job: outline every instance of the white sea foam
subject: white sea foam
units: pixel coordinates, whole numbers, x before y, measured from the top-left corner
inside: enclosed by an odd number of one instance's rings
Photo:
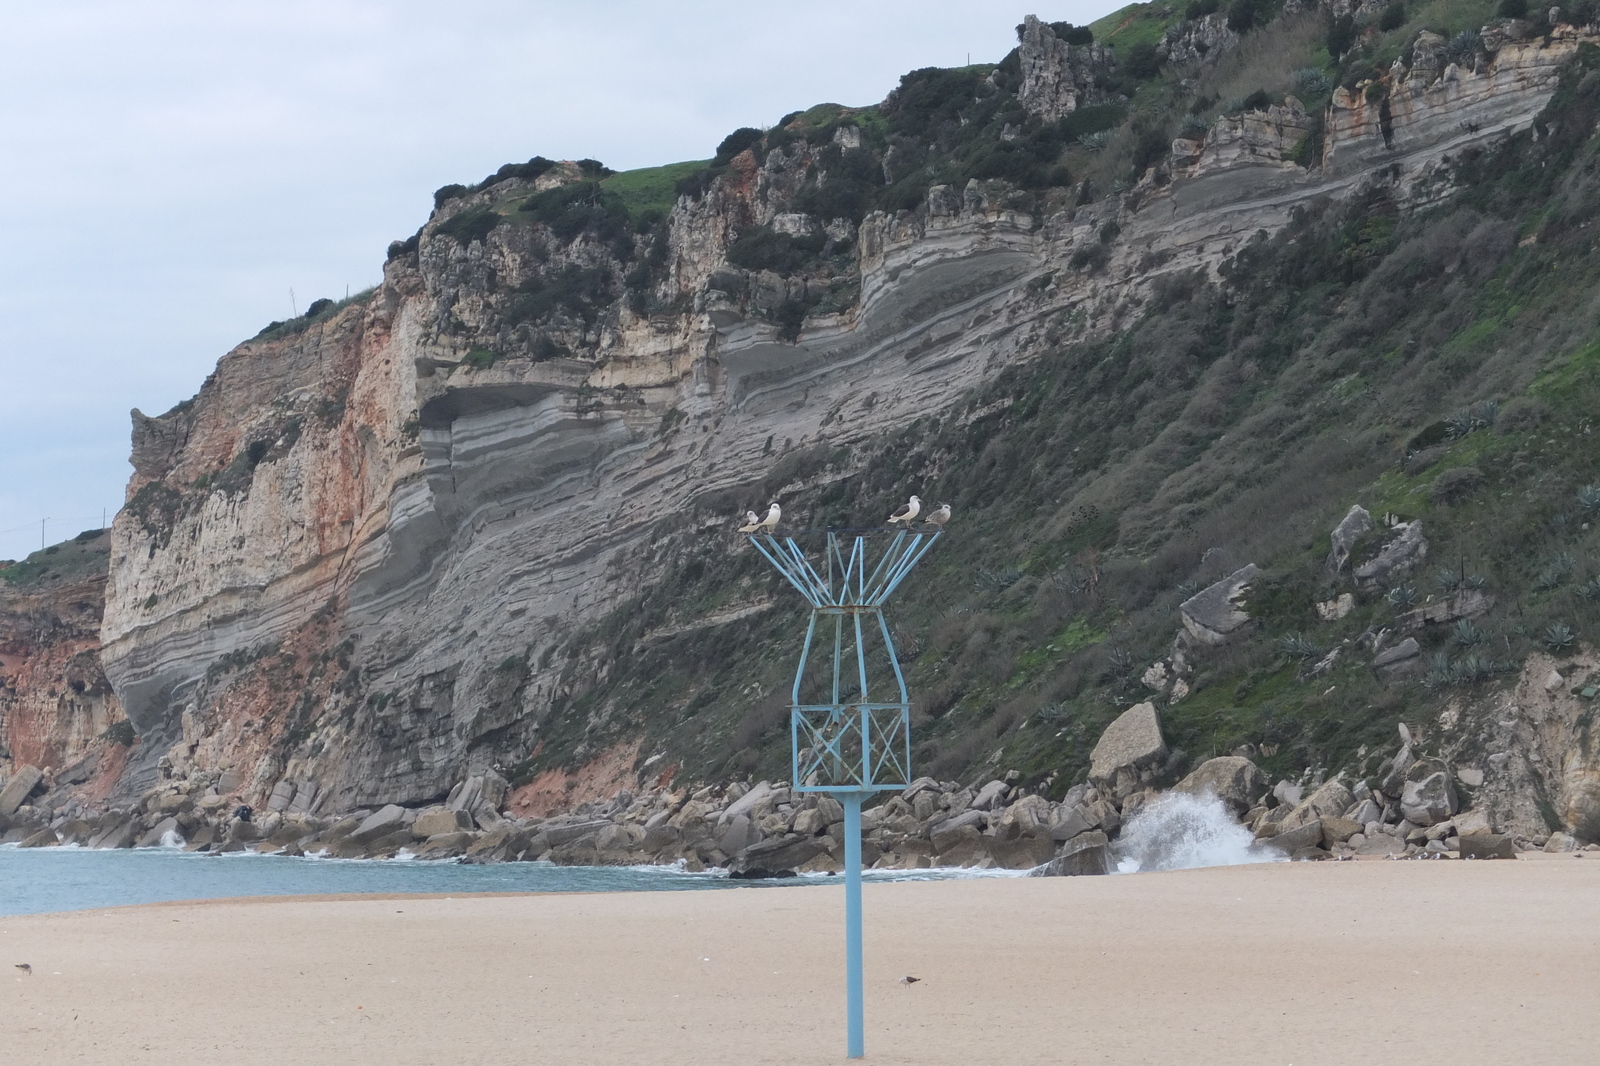
[[[160,839],[160,847],[171,849],[182,849],[186,842],[183,836],[175,830],[169,829],[163,833]]]
[[[1115,847],[1116,873],[1189,869],[1277,861],[1281,856],[1253,848],[1253,833],[1236,823],[1222,802],[1211,794],[1197,797],[1171,792],[1150,802],[1131,817]]]

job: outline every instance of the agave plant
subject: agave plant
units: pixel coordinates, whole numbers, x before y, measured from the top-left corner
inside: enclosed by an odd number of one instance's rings
[[[1277,643],[1280,651],[1293,658],[1306,659],[1322,656],[1323,652],[1322,648],[1298,634],[1290,634],[1279,638]]]
[[[1180,135],[1190,139],[1197,139],[1202,138],[1208,133],[1210,124],[1202,115],[1190,114],[1184,116],[1180,124]]]
[[[1412,607],[1420,601],[1420,593],[1410,585],[1402,584],[1390,590],[1387,597],[1389,604],[1402,609]]]
[[[1581,489],[1578,494],[1578,503],[1580,509],[1586,517],[1593,517],[1600,513],[1600,486],[1590,484]]]
[[[1291,75],[1296,91],[1304,95],[1313,96],[1331,92],[1335,84],[1331,76],[1324,69],[1312,67],[1297,69]]]
[[[1473,30],[1465,30],[1453,36],[1446,48],[1446,55],[1449,60],[1459,66],[1463,66],[1474,60],[1481,46],[1481,39],[1479,33]]]
[[[1576,590],[1581,597],[1587,600],[1593,600],[1600,599],[1600,576],[1596,576],[1579,585]]]
[[[1469,619],[1460,619],[1453,628],[1453,637],[1457,645],[1464,647],[1472,647],[1484,642],[1486,635]]]
[[[1481,590],[1485,588],[1487,584],[1487,579],[1481,575],[1467,575],[1463,580],[1463,586],[1468,589],[1475,590]]]
[[[1536,574],[1535,587],[1542,590],[1553,589],[1565,583],[1571,576],[1575,567],[1574,559],[1568,552],[1559,552]]]
[[[1455,682],[1455,678],[1451,663],[1447,653],[1435,653],[1429,657],[1428,668],[1422,679],[1423,686],[1431,691]]]
[[[1565,624],[1556,624],[1547,628],[1543,637],[1544,644],[1553,652],[1560,652],[1571,648],[1577,638],[1571,627]]]
[[[1079,137],[1079,144],[1090,151],[1100,151],[1107,147],[1115,136],[1115,130],[1103,130],[1092,133],[1084,134]]]
[[[1444,593],[1452,593],[1460,587],[1462,582],[1461,575],[1455,570],[1448,568],[1442,568],[1434,573],[1434,581],[1437,588]]]

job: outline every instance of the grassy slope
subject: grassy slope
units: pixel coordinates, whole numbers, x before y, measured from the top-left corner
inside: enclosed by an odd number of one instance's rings
[[[1407,580],[1420,597],[1443,596],[1448,574],[1464,568],[1499,601],[1472,633],[1423,632],[1427,653],[1457,664],[1470,655],[1513,667],[1561,624],[1590,641],[1600,630],[1600,601],[1586,596],[1600,567],[1600,522],[1580,504],[1579,491],[1600,479],[1600,454],[1592,444],[1600,392],[1600,255],[1592,222],[1600,194],[1594,126],[1600,114],[1600,76],[1575,70],[1542,122],[1550,137],[1518,136],[1502,149],[1461,161],[1458,193],[1422,214],[1401,215],[1381,191],[1349,206],[1307,213],[1285,234],[1252,243],[1229,264],[1223,288],[1197,279],[1165,291],[1129,329],[1104,341],[1048,347],[941,419],[928,418],[865,453],[794,452],[760,485],[736,498],[715,498],[656,542],[667,576],[570,646],[574,698],[554,711],[544,752],[520,771],[577,759],[600,745],[641,731],[697,777],[750,772],[786,776],[787,689],[804,622],[796,600],[738,538],[707,538],[689,531],[711,514],[733,514],[787,485],[786,509],[809,526],[873,524],[908,487],[956,506],[950,534],[895,601],[891,614],[914,693],[918,769],[970,777],[1013,767],[1063,787],[1082,772],[1099,729],[1144,692],[1137,675],[1170,647],[1182,598],[1247,561],[1268,569],[1250,601],[1258,622],[1246,639],[1197,657],[1194,695],[1164,711],[1171,741],[1195,760],[1253,742],[1272,772],[1359,762],[1364,750],[1392,740],[1395,720],[1425,721],[1451,696],[1501,682],[1380,685],[1354,643],[1329,675],[1301,682],[1301,656],[1281,651],[1286,636],[1326,650],[1391,622],[1396,610],[1380,593],[1337,624],[1319,622],[1312,604],[1352,587],[1326,574],[1327,533],[1353,502],[1423,520],[1432,548],[1427,568]],[[651,631],[704,617],[721,606],[772,596],[780,606],[750,620],[649,644]],[[1440,435],[1439,421],[1486,399],[1501,403],[1495,426],[1415,450]],[[1434,491],[1442,473],[1470,467],[1466,490],[1446,497]]]
[[[675,187],[679,180],[706,166],[708,160],[682,162],[622,172],[607,178],[601,183],[605,189],[618,195],[628,210],[630,217],[637,219],[646,212],[655,211],[665,214],[671,209],[676,199]]]

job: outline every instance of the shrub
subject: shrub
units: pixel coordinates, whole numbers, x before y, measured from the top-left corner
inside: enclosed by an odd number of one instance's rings
[[[1190,21],[1198,20],[1216,12],[1220,9],[1220,0],[1191,0],[1185,9],[1185,18]]]
[[[466,195],[470,191],[466,186],[452,183],[441,187],[435,191],[434,198],[435,210],[450,200]]]
[[[1470,495],[1484,483],[1484,476],[1482,471],[1475,467],[1468,466],[1448,469],[1438,475],[1430,489],[1430,496],[1436,502],[1451,503]]]
[[[1403,2],[1396,1],[1386,7],[1380,16],[1377,27],[1384,32],[1389,32],[1400,28],[1407,22],[1407,13]]]
[[[1241,111],[1265,111],[1273,105],[1273,97],[1263,89],[1258,89],[1244,98],[1240,106]]]
[[[1326,40],[1326,45],[1329,53],[1335,60],[1339,60],[1350,51],[1356,41],[1357,35],[1354,19],[1351,15],[1344,15],[1334,19],[1330,24]]]
[[[714,167],[725,165],[742,152],[756,145],[761,141],[763,134],[761,130],[749,127],[741,127],[731,133],[721,141],[717,147],[713,163]]]
[[[485,348],[474,348],[461,360],[464,364],[475,369],[485,369],[491,366],[502,357],[501,353]]]
[[[1094,37],[1091,27],[1085,26],[1078,27],[1069,22],[1053,22],[1049,24],[1052,31],[1058,39],[1072,45],[1088,45],[1093,43]]]
[[[571,241],[582,235],[605,244],[621,259],[632,253],[633,238],[627,210],[620,197],[604,189],[596,181],[581,181],[541,191],[521,204],[518,211],[547,226],[555,237],[563,241]]]
[[[741,236],[727,251],[727,260],[733,265],[749,270],[768,270],[785,275],[797,272],[814,263],[825,245],[826,237],[820,233],[799,237],[774,231],[769,227],[763,227]]]
[[[1511,19],[1522,19],[1527,16],[1529,9],[1528,0],[1501,0],[1497,10],[1497,17]]]
[[[474,241],[483,241],[493,229],[503,221],[502,217],[490,207],[482,206],[463,211],[440,224],[435,233],[450,237],[463,246],[469,245]]]
[[[386,263],[403,255],[415,253],[419,249],[420,234],[415,234],[403,241],[392,241],[387,250]]]
[[[1145,81],[1158,77],[1161,60],[1153,43],[1146,41],[1133,45],[1122,65],[1124,71],[1139,81]]]
[[[600,310],[614,298],[612,273],[603,267],[584,268],[572,263],[553,276],[532,278],[521,286],[512,301],[507,323],[514,325],[526,321],[542,319],[560,309],[580,317],[586,324],[592,324],[598,317]]]
[[[334,305],[334,301],[328,298],[319,298],[309,304],[303,316],[309,319],[314,318],[326,310]]]

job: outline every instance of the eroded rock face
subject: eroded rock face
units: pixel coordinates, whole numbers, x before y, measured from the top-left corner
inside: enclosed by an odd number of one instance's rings
[[[1069,114],[1083,106],[1104,101],[1106,93],[1095,86],[1095,74],[1110,72],[1115,66],[1115,52],[1099,44],[1071,45],[1057,38],[1053,30],[1033,15],[1027,15],[1024,20],[1019,52],[1023,81],[1018,97],[1025,109],[1047,121],[1053,121]]]
[[[101,750],[119,746],[104,739],[108,730],[124,720],[121,705],[98,662],[99,632],[106,577],[103,569],[88,574],[13,586],[0,579],[0,779],[22,765],[68,772],[71,785],[83,785],[97,772]],[[101,536],[86,545],[104,565],[110,537]],[[121,751],[105,766],[121,760]]]
[[[757,160],[747,152],[700,198],[680,201],[670,217],[666,263],[650,294],[664,311],[640,315],[619,301],[594,318],[556,317],[525,330],[509,320],[516,289],[560,270],[621,269],[615,254],[593,241],[560,242],[530,226],[505,224],[465,241],[440,231],[522,179],[448,202],[422,231],[415,251],[396,254],[376,291],[322,320],[248,341],[226,355],[193,402],[157,418],[137,417],[128,505],[116,520],[102,637],[105,672],[142,738],[126,787],[135,794],[153,781],[160,761],[234,775],[240,798],[262,805],[284,779],[322,810],[435,803],[467,775],[527,759],[580,671],[607,669],[596,648],[575,648],[569,665],[545,657],[661,573],[651,546],[661,528],[724,521],[695,501],[744,488],[803,446],[849,447],[950,406],[1009,365],[1116,327],[1120,308],[1148,296],[1155,278],[1140,262],[1162,261],[1162,276],[1215,269],[1256,231],[1274,232],[1310,200],[1351,194],[1364,165],[1398,175],[1399,189],[1418,188],[1444,157],[1529,122],[1549,98],[1560,45],[1547,56],[1507,44],[1483,70],[1435,79],[1497,124],[1464,132],[1450,109],[1396,110],[1390,124],[1405,135],[1371,161],[1353,148],[1366,126],[1330,124],[1337,167],[1318,175],[1283,160],[1299,121],[1291,107],[1201,145],[1199,170],[1131,194],[1034,218],[1002,183],[933,188],[919,210],[867,216],[855,232],[855,302],[809,317],[790,341],[761,312],[841,280],[732,269],[725,250],[752,226],[849,237],[850,221],[807,217],[793,202],[816,156],[800,143]],[[1066,45],[1035,19],[1024,30],[1025,95],[1036,114],[1064,114],[1092,99],[1093,73],[1110,55]],[[578,750],[610,790],[669,770],[628,738]],[[1185,628],[1210,643],[1248,620],[1234,594],[1242,585],[1184,611]],[[1121,228],[1102,273],[1070,270],[1074,252],[1099,247],[1107,221]],[[751,601],[675,624],[698,629],[733,624],[770,605]],[[567,801],[566,776],[525,799],[529,813]],[[485,366],[466,361],[477,350],[500,355]],[[534,184],[570,180],[568,167]]]

